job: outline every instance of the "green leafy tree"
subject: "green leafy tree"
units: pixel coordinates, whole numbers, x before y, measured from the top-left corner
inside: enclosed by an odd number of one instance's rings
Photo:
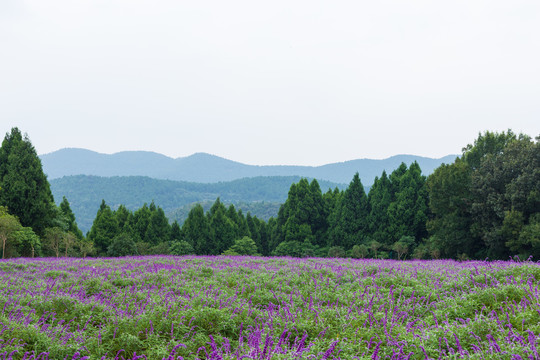
[[[302,257],[303,250],[302,247],[302,243],[298,241],[285,241],[280,243],[272,253],[273,256],[285,256],[298,257]]]
[[[455,258],[461,253],[466,253],[469,257],[482,258],[483,246],[482,241],[471,233],[472,216],[471,214],[472,196],[470,188],[472,168],[463,160],[458,157],[453,164],[443,164],[428,177],[426,184],[429,197],[429,204],[430,210],[433,215],[426,223],[427,228],[432,237],[429,247],[438,249],[439,255],[448,258]]]
[[[392,247],[392,251],[393,249],[397,254],[397,259],[400,260],[406,255],[407,255],[415,243],[415,238],[411,236],[402,236],[399,241],[395,242]]]
[[[5,137],[0,148],[0,205],[7,207],[12,215],[16,216],[24,227],[31,227],[37,234],[42,235],[45,229],[53,224],[53,220],[56,214],[54,201],[47,178],[43,172],[41,162],[27,135],[23,137],[19,129],[15,127]]]
[[[523,217],[523,225],[529,224],[531,216],[538,212],[540,208],[540,185],[540,145],[524,135],[520,135],[508,142],[504,148],[498,152],[486,155],[472,174],[471,179],[472,204],[471,209],[473,223],[471,227],[472,233],[482,239],[487,250],[487,256],[494,259],[503,259],[513,255],[505,243],[515,241],[515,235],[508,231],[504,231],[504,222],[506,217],[514,211],[520,212]]]
[[[195,252],[191,244],[184,240],[179,240],[181,241],[174,241],[171,246],[170,253],[172,255],[182,256],[183,255],[191,255],[195,253]]]
[[[379,250],[381,247],[383,245],[375,240],[371,240],[368,245],[368,248],[371,250],[373,258],[377,258]]]
[[[29,227],[21,227],[20,230],[15,231],[12,235],[14,239],[14,243],[18,244],[18,252],[21,256],[26,257],[33,257],[41,255],[41,240],[39,236]]]
[[[43,243],[44,250],[55,255],[58,258],[62,249],[62,245],[64,244],[64,238],[66,234],[62,228],[58,227],[53,227],[45,229],[45,233]]]
[[[235,240],[233,246],[226,250],[224,254],[244,255],[248,255],[252,256],[255,255],[259,255],[257,252],[257,247],[255,242],[250,237],[244,236],[243,238]]]
[[[135,242],[131,238],[127,233],[121,233],[114,237],[114,238],[109,246],[107,251],[107,255],[111,257],[120,257],[124,256],[137,255],[137,250]]]
[[[301,257],[305,258],[308,257],[315,257],[318,249],[318,246],[313,245],[309,239],[305,239],[303,243],[301,245]]]
[[[2,259],[6,258],[16,256],[17,252],[16,249],[19,244],[18,238],[13,235],[22,229],[22,226],[16,216],[9,214],[6,208],[0,205],[0,240],[2,243]]]
[[[351,256],[354,258],[364,258],[366,257],[368,253],[368,249],[366,245],[365,244],[361,244],[359,245],[354,245],[351,251]]]
[[[478,169],[483,161],[489,156],[495,156],[502,153],[509,144],[517,139],[517,137],[510,129],[506,132],[501,132],[501,133],[486,131],[484,134],[480,133],[473,144],[469,144],[463,148],[463,160],[469,165],[472,170]]]
[[[76,244],[76,245],[79,250],[79,255],[85,258],[89,255],[91,255],[95,253],[94,243],[91,241],[87,239],[83,238],[84,239],[77,239]]]
[[[330,246],[328,253],[328,257],[333,258],[342,258],[346,256],[346,252],[344,248],[340,246],[332,246],[331,248]]]
[[[518,251],[522,254],[523,258],[525,258],[532,255],[534,259],[540,259],[540,213],[535,213],[530,219],[529,224],[525,225],[520,233],[518,240],[520,245]]]

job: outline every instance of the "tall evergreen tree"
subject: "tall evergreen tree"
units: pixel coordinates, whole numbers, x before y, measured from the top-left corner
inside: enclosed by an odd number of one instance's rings
[[[75,219],[75,216],[66,197],[64,196],[62,201],[59,206],[60,211],[66,222],[67,231],[72,233],[77,239],[82,240],[83,236],[82,231],[79,229]]]
[[[103,199],[91,229],[87,238],[93,242],[98,255],[102,256],[106,255],[113,238],[119,234],[118,223],[111,208],[110,208]]]
[[[145,202],[145,204],[142,207],[136,210],[133,214],[132,222],[131,227],[133,232],[131,237],[136,243],[139,242],[146,241],[146,233],[150,223],[150,219],[152,215],[152,211]],[[150,206],[155,210],[155,204]]]
[[[217,207],[216,209],[210,218],[209,226],[210,230],[209,242],[207,250],[209,255],[218,255],[222,253],[233,245],[237,234],[237,229],[235,224],[227,217],[223,207]]]
[[[358,174],[356,173],[348,187],[344,192],[336,209],[336,213],[332,224],[329,236],[329,247],[339,246],[347,250],[352,248],[355,245],[361,244],[365,237],[369,232],[369,222],[368,218],[369,214],[367,196]]]
[[[43,172],[41,162],[27,135],[23,137],[19,129],[15,127],[5,137],[0,148],[0,205],[6,206],[11,214],[17,216],[23,226],[30,227],[39,235],[43,235],[45,228],[52,226],[56,213],[54,201],[47,178]]]
[[[392,185],[385,171],[383,171],[381,177],[376,177],[373,184],[370,189],[368,196],[369,212],[370,210],[369,219],[369,227],[370,237],[374,240],[380,243],[384,243],[389,237],[388,231],[390,220],[389,222],[388,208],[389,208],[393,198],[392,189]]]
[[[425,187],[425,176],[421,175],[421,170],[417,162],[413,162],[405,172],[391,176],[393,180],[392,184],[395,191],[393,201],[390,205],[388,210],[389,218],[389,232],[391,244],[398,241],[404,236],[411,236],[415,238],[417,242],[427,235],[425,224],[427,220],[428,202],[427,193]]]
[[[196,204],[190,211],[187,218],[183,224],[182,231],[184,235],[184,239],[192,246],[197,255],[205,255],[210,253],[209,246],[210,230],[208,220],[204,213],[204,209],[200,204]]]
[[[176,242],[184,240],[182,230],[178,222],[178,221],[175,220],[171,225],[170,242]]]
[[[130,234],[132,233],[132,229],[131,227],[133,220],[133,213],[129,210],[127,209],[125,205],[120,205],[114,212],[115,216],[117,220],[120,231],[125,233]]]
[[[145,233],[145,242],[146,242],[152,245],[156,245],[163,242],[169,242],[170,234],[171,231],[169,223],[162,208],[160,207],[154,208],[154,211],[152,211],[149,221],[147,229]]]

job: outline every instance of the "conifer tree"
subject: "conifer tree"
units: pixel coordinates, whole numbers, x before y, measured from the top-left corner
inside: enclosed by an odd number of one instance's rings
[[[59,206],[60,211],[66,222],[66,228],[67,232],[71,232],[77,239],[82,240],[83,236],[82,231],[79,229],[75,219],[75,216],[66,197],[64,196],[62,201]]]
[[[114,214],[108,205],[107,205],[103,199],[91,229],[88,235],[89,240],[93,242],[98,255],[102,256],[107,254],[108,248],[111,243],[113,238],[119,234],[118,223]]]
[[[388,209],[392,201],[393,196],[392,191],[392,186],[388,177],[384,170],[381,177],[376,177],[373,184],[370,189],[368,196],[368,202],[370,211],[369,218],[369,230],[371,238],[381,243],[385,242],[385,239],[389,239],[388,228],[389,224]]]
[[[369,233],[369,222],[368,218],[369,214],[367,196],[357,172],[348,187],[344,192],[336,209],[336,215],[333,217],[334,221],[331,228],[329,236],[329,247],[340,246],[346,250],[352,249],[353,245],[359,245],[363,241],[365,236]]]
[[[170,241],[171,243],[176,241],[177,242],[183,240],[183,235],[182,230],[177,220],[176,220],[171,224]]]
[[[152,211],[149,221],[147,229],[145,233],[145,242],[146,242],[152,245],[156,245],[162,242],[168,242],[170,237],[170,231],[171,231],[169,223],[162,208],[160,207],[154,207],[154,211]]]
[[[402,166],[397,170],[391,174],[392,184],[394,191],[393,201],[388,208],[389,221],[388,232],[390,243],[385,245],[390,246],[404,236],[413,236],[417,242],[427,235],[425,224],[426,224],[428,212],[428,201],[427,192],[425,188],[426,177],[421,174],[421,170],[417,162],[413,162],[405,172],[401,172]]]
[[[0,148],[0,205],[8,208],[10,213],[18,218],[23,226],[30,227],[39,235],[43,235],[45,228],[53,225],[53,221],[56,215],[56,208],[47,178],[43,172],[41,161],[28,137],[22,135],[19,129],[15,127],[5,137]]]
[[[226,215],[223,207],[217,207],[210,219],[209,227],[210,231],[209,241],[207,250],[209,255],[218,255],[220,254],[233,245],[237,232],[236,226]]]
[[[146,241],[146,234],[148,227],[150,223],[150,219],[152,215],[152,211],[145,202],[142,207],[138,209],[133,213],[132,224],[131,223],[132,231],[132,238],[136,243],[139,242]],[[155,205],[150,204],[155,210]]]
[[[184,240],[188,242],[193,248],[197,255],[205,255],[210,253],[209,245],[210,230],[208,220],[204,213],[204,209],[200,204],[196,204],[190,211],[187,218],[184,223],[182,228],[182,232],[184,235]]]

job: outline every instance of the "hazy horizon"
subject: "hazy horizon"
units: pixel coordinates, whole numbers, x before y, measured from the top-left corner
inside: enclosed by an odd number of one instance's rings
[[[67,0],[5,0],[0,2],[0,114],[2,135],[15,125],[28,134],[39,155],[70,147],[84,148],[107,154],[123,151],[153,151],[174,158],[204,152],[247,164],[314,166],[357,159],[383,159],[400,153],[435,158],[458,153],[482,132],[511,130],[535,137],[540,134],[540,49],[537,36],[540,32],[540,2],[526,0],[473,2],[462,0],[450,2],[384,0],[379,2],[355,1],[332,2],[299,0],[262,3],[244,0],[195,2],[164,0],[92,0],[75,2]]]
[[[326,165],[333,163],[342,163],[357,160],[384,160],[395,157],[404,156],[412,156],[433,159],[441,159],[450,156],[459,156],[462,154],[449,154],[438,157],[432,157],[413,154],[396,154],[381,158],[360,158],[350,159],[315,165],[289,164],[263,164],[259,163],[255,164],[242,162],[235,159],[225,157],[218,154],[214,154],[205,152],[196,152],[185,156],[173,157],[156,151],[148,150],[124,150],[111,153],[107,153],[84,148],[74,147],[66,147],[46,153],[38,153],[38,156],[44,156],[52,154],[59,151],[72,149],[77,150],[81,150],[93,152],[102,155],[113,155],[130,152],[144,152],[157,154],[172,159],[179,159],[201,154],[222,158],[231,161],[241,163],[246,165],[265,166],[301,166],[316,167]]]

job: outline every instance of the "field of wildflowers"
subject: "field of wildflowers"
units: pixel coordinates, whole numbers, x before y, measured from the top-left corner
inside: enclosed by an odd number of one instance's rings
[[[391,261],[387,260],[265,258],[253,257],[156,256],[101,259],[16,259],[0,261],[0,359],[440,359],[539,359],[537,346],[540,332],[540,312],[539,295],[540,265],[530,262]]]

